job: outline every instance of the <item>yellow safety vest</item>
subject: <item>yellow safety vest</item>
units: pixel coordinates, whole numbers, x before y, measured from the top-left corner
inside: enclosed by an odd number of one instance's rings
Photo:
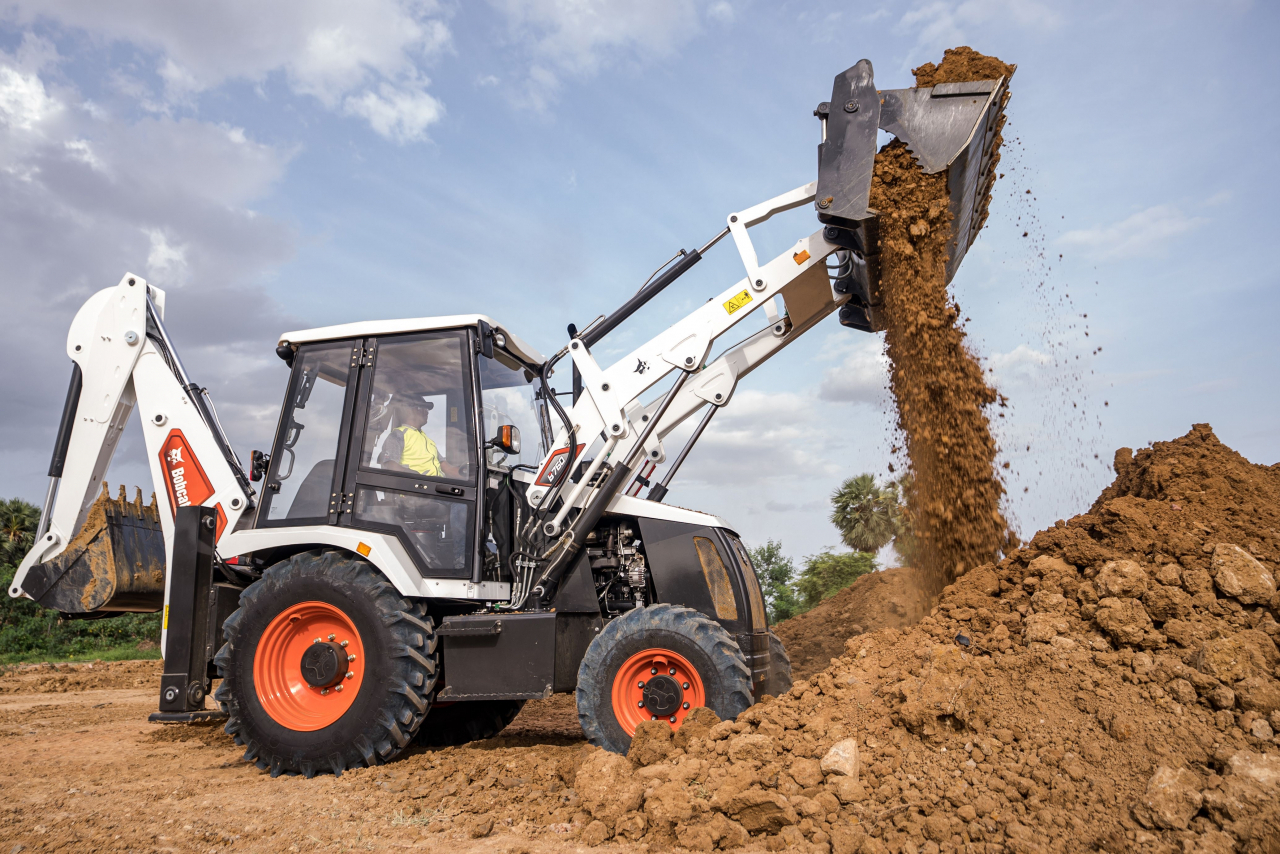
[[[442,476],[438,450],[433,440],[420,430],[407,426],[402,426],[396,429],[402,434],[404,445],[399,463],[421,474],[432,476]]]

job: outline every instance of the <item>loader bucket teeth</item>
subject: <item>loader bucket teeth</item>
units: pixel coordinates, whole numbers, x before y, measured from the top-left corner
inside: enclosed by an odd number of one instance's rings
[[[990,190],[994,181],[995,148],[1008,95],[1007,78],[894,90],[875,91],[870,62],[864,59],[835,78],[831,102],[820,104],[815,113],[825,122],[823,142],[819,146],[819,171],[815,202],[818,218],[828,225],[850,232],[852,236],[834,242],[860,255],[877,251],[877,241],[868,238],[877,214],[868,207],[878,127],[901,140],[927,175],[946,171],[952,227],[946,274],[949,283],[986,219]],[[874,310],[865,310],[879,303],[873,298],[854,308],[840,321],[856,328],[874,327]],[[848,286],[876,293],[879,288],[878,268],[854,274]]]
[[[121,486],[118,498],[112,498],[104,482],[101,495],[90,507],[84,524],[62,553],[48,562],[32,567],[23,582],[23,589],[42,606],[71,614],[156,611],[163,605],[165,570],[165,547],[154,493],[150,505],[144,505],[140,488],[132,502],[127,500],[125,488]]]

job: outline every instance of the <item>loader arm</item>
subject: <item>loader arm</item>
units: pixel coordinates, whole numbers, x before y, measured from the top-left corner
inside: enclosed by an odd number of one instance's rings
[[[167,606],[168,574],[172,564],[174,521],[177,507],[204,505],[215,509],[218,538],[232,528],[253,502],[253,494],[204,391],[189,381],[163,324],[164,292],[129,273],[118,284],[92,295],[78,312],[68,333],[67,352],[75,367],[50,470],[50,486],[36,541],[19,566],[8,594],[13,597],[26,597],[65,612],[96,612],[100,610],[157,610],[162,589]],[[155,494],[153,507],[113,501],[105,494],[95,503],[123,429],[134,409],[139,409]],[[143,539],[125,546],[104,541],[103,526],[125,516],[130,536]],[[163,538],[163,561],[143,543],[157,522]],[[149,608],[145,593],[155,594]]]

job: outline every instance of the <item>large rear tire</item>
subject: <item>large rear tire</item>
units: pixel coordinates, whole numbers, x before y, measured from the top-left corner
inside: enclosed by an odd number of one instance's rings
[[[483,740],[496,736],[512,722],[524,705],[525,700],[489,700],[485,701],[462,701],[433,706],[415,738],[418,744],[430,747],[456,746],[471,742]]]
[[[709,706],[723,720],[731,720],[752,704],[750,672],[741,649],[722,626],[694,609],[666,604],[657,604],[635,609],[611,621],[590,644],[578,672],[577,701],[580,724],[590,743],[616,753],[626,753],[639,721],[662,719],[676,729],[692,707]]]
[[[243,758],[274,775],[299,773],[309,777],[325,769],[339,775],[346,767],[377,765],[394,757],[409,743],[429,711],[437,675],[436,634],[423,604],[408,601],[370,564],[343,551],[307,551],[271,567],[241,594],[240,607],[223,623],[224,645],[214,659],[223,680],[214,697],[229,717],[225,730],[246,748]]]

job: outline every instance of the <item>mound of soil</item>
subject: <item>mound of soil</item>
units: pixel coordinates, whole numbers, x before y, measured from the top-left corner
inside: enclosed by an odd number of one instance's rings
[[[1087,513],[1056,525],[998,563],[975,567],[946,588],[937,607],[916,626],[854,636],[828,668],[730,721],[717,723],[702,713],[674,735],[644,723],[627,758],[587,748],[572,779],[581,808],[570,824],[579,841],[632,840],[704,851],[745,846],[818,852],[1076,851],[1280,851],[1280,629],[1276,574],[1280,559],[1280,466],[1255,466],[1219,442],[1207,425],[1197,425],[1185,437],[1138,452],[1118,451],[1115,481]]]
[[[925,591],[926,585],[919,572],[908,566],[867,574],[813,609],[776,625],[775,632],[782,639],[792,663],[793,677],[807,678],[829,666],[832,658],[844,653],[846,639],[885,628],[900,628],[917,624],[929,611],[933,602]]]
[[[23,664],[0,668],[0,694],[74,692],[97,689],[154,688],[158,694],[163,662],[158,660],[139,661]]]
[[[947,292],[946,265],[952,232],[945,172],[926,176],[904,144],[895,140],[876,154],[869,205],[880,212],[881,255],[886,351],[891,363],[890,385],[914,483],[907,491],[907,510],[917,542],[913,563],[923,571],[929,593],[935,594],[959,573],[994,559],[1011,538],[999,505],[1004,490],[995,467],[996,447],[984,408],[1004,400],[986,383],[980,364],[967,347],[958,309]],[[964,47],[948,50],[941,65],[928,64],[915,70],[918,87],[1011,76],[1015,67]],[[998,161],[1002,138],[997,130],[992,146],[992,169]],[[980,221],[985,221],[989,195],[981,206]]]

